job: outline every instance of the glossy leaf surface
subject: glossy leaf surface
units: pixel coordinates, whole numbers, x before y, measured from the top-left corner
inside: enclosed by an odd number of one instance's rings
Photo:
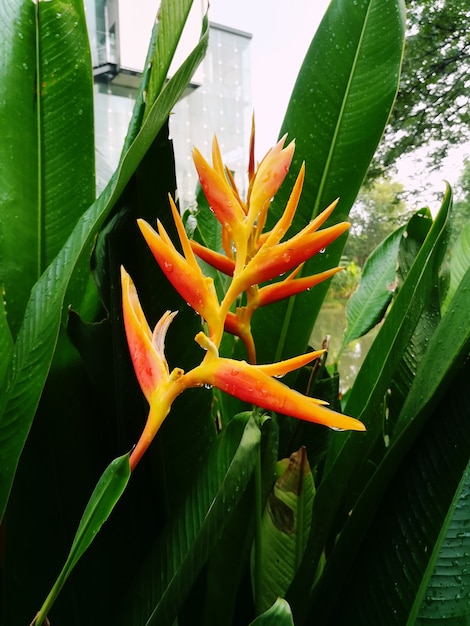
[[[347,325],[340,353],[348,343],[362,336],[371,330],[381,319],[393,296],[398,249],[404,228],[403,226],[390,235],[376,248],[368,258],[364,266],[360,284],[358,289],[348,301],[346,310],[347,318]]]
[[[139,131],[103,193],[81,217],[65,245],[35,285],[27,305],[23,322],[14,349],[12,374],[6,382],[6,389],[0,399],[0,446],[2,457],[0,468],[0,513],[3,515],[18,459],[32,421],[50,365],[58,333],[65,293],[73,271],[82,251],[92,239],[114,205],[164,123],[178,98],[183,92],[190,77],[202,58],[207,44],[207,23],[198,46],[166,85],[151,107],[145,123]]]
[[[280,134],[288,133],[289,137],[296,140],[296,150],[289,174],[274,202],[267,226],[271,226],[282,213],[302,162],[306,161],[306,177],[302,195],[293,226],[297,232],[339,196],[341,201],[326,226],[347,218],[384,128],[397,90],[404,35],[404,3],[400,0],[367,0],[355,3],[345,0],[332,1],[317,31],[300,70]],[[269,309],[255,332],[260,362],[268,362],[304,351],[328,284],[322,284],[303,294]],[[326,249],[325,253],[316,255],[305,267],[304,274],[314,274],[338,264],[345,239],[341,238]],[[302,324],[295,323],[302,318]]]
[[[271,607],[252,622],[251,622],[250,626],[294,626],[294,624],[291,610],[287,602],[281,598],[278,598],[272,607]]]
[[[430,578],[419,612],[416,623],[422,626],[439,620],[439,624],[450,624],[460,620],[468,619],[470,615],[469,597],[470,591],[470,534],[468,530],[469,519],[468,508],[468,501],[470,497],[470,465],[468,465],[448,513],[446,521],[447,527],[443,525],[442,531],[443,538],[439,549],[433,556],[429,570]]]
[[[454,515],[465,480],[465,474],[470,454],[470,440],[468,433],[469,394],[467,389],[458,391],[469,372],[468,365],[459,372],[452,385],[432,412],[423,411],[422,417],[429,417],[429,421],[421,437],[414,441],[413,437],[421,419],[414,422],[407,433],[402,435],[395,449],[385,461],[374,482],[384,478],[382,471],[393,471],[389,491],[384,491],[382,482],[380,492],[384,497],[358,555],[357,566],[353,567],[355,583],[350,578],[345,587],[350,590],[345,603],[349,611],[339,610],[334,619],[334,624],[365,623],[378,623],[386,619],[389,624],[415,624],[433,570],[451,519]],[[462,578],[464,565],[454,558],[454,575]],[[367,600],[360,603],[352,602],[352,598],[359,595]],[[446,593],[458,594],[453,583]],[[415,441],[404,456],[404,447]],[[368,508],[369,519],[374,509]]]
[[[451,195],[449,190],[444,199],[441,209],[380,330],[366,357],[349,396],[345,410],[363,420],[369,430],[358,437],[349,433],[337,434],[330,444],[323,477],[314,502],[313,531],[304,566],[308,568],[308,559],[314,574],[334,518],[338,515],[346,515],[355,500],[356,490],[363,489],[355,481],[361,477],[355,471],[362,459],[367,458],[377,441],[383,434],[383,402],[389,383],[420,317],[425,303],[432,292],[445,250],[448,214],[450,209]],[[301,579],[301,574],[296,578]]]
[[[7,36],[1,38],[2,75],[0,81],[0,157],[2,164],[0,179],[2,190],[0,220],[0,281],[4,286],[8,319],[14,336],[18,332],[31,288],[62,247],[79,217],[95,198],[92,74],[87,32],[83,27],[85,19],[82,0],[39,2],[23,2],[2,3],[3,25],[11,24]]]

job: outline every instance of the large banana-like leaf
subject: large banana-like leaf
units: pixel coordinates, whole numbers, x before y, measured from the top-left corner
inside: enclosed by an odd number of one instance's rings
[[[469,462],[450,508],[437,545],[428,569],[431,574],[427,588],[422,602],[422,593],[417,599],[416,608],[419,609],[417,624],[424,626],[428,624],[435,624],[438,618],[441,626],[454,624],[458,620],[469,619],[470,615],[469,597],[470,591],[470,534],[467,529],[469,521],[468,503],[470,496],[470,462]]]
[[[261,432],[250,413],[243,413],[233,418],[216,441],[204,463],[200,465],[195,483],[184,505],[174,516],[171,524],[149,551],[146,563],[135,575],[134,584],[123,606],[117,608],[116,623],[122,624],[171,626],[180,611],[186,596],[205,563],[216,540],[245,490],[254,468],[260,444]]]
[[[457,516],[459,504],[465,507],[465,524],[468,524],[468,502],[462,499],[464,486],[468,480],[468,466],[470,455],[470,441],[468,423],[470,400],[467,382],[469,371],[468,363],[458,373],[439,404],[435,405],[425,430],[419,438],[414,441],[414,435],[430,412],[425,409],[403,434],[388,459],[386,458],[368,490],[372,498],[367,507],[360,506],[355,523],[356,529],[363,524],[368,529],[367,538],[361,546],[344,587],[344,607],[348,607],[347,612],[340,608],[332,618],[333,624],[368,623],[382,623],[412,626],[416,623],[424,600],[423,615],[427,614],[426,592],[441,550],[450,570],[445,578],[439,577],[440,591],[447,600],[447,607],[440,601],[435,604],[433,614],[434,619],[448,618],[450,612],[459,617],[454,623],[465,623],[468,613],[469,579],[467,575],[468,556],[461,554],[462,545],[458,540],[446,548],[443,545],[452,518]],[[374,512],[380,498],[382,505]],[[386,473],[391,480],[383,482]],[[337,584],[337,579],[330,579],[330,583]],[[409,452],[403,457],[405,448]],[[346,553],[346,542],[342,554]],[[354,601],[360,596],[361,602]]]
[[[340,202],[330,221],[337,222],[347,218],[384,128],[397,91],[404,36],[404,2],[400,0],[368,0],[357,2],[346,0],[332,0],[316,33],[299,73],[280,134],[286,133],[297,142],[294,160],[286,181],[274,201],[269,226],[282,214],[302,161],[306,161],[306,179],[294,226],[296,232],[336,198],[340,196]],[[322,283],[310,291],[267,310],[257,325],[255,316],[254,325],[258,356],[263,363],[304,351],[327,287]],[[328,247],[324,254],[319,254],[306,265],[305,273],[316,273],[337,264],[345,241],[342,237],[338,242]]]
[[[372,253],[368,258],[364,266],[361,281],[358,289],[348,301],[346,310],[347,318],[347,326],[339,354],[343,351],[348,343],[364,335],[376,325],[382,318],[393,294],[398,250],[404,227],[400,227],[385,239]]]
[[[375,541],[380,539],[383,549],[389,552],[388,560],[392,561],[396,552],[394,540],[389,538],[406,531],[402,538],[408,554],[413,553],[413,569],[402,568],[403,576],[399,581],[395,572],[388,570],[378,577],[380,587],[388,587],[386,594],[371,583],[385,563],[377,561],[377,569],[364,584],[375,597],[393,596],[398,612],[400,624],[417,614],[435,564],[431,553],[438,554],[449,518],[459,506],[458,487],[470,454],[470,442],[468,438],[468,420],[469,398],[465,382],[469,370],[468,363],[463,367],[470,351],[470,328],[468,324],[468,310],[470,294],[470,269],[467,270],[452,303],[430,339],[400,414],[389,449],[358,500],[333,553],[326,576],[317,592],[316,610],[326,615],[332,610],[321,599],[329,588],[337,588],[350,566],[354,553],[350,546],[359,546],[363,537],[370,536],[372,544],[365,543],[357,562],[359,567],[363,561],[368,569],[376,549]],[[379,505],[389,485],[391,491],[395,491],[394,516],[401,529],[395,528],[388,538],[384,521],[392,515],[388,509],[373,522],[380,531],[370,533],[370,526]],[[383,611],[378,622],[387,620],[386,605],[381,607],[373,603],[368,619],[375,623],[372,612]],[[463,577],[465,570],[465,561],[456,561],[454,565],[456,577]],[[424,519],[430,520],[425,542],[423,536]],[[408,492],[411,503],[404,498],[404,485],[408,485]],[[423,430],[428,420],[432,422],[428,432]],[[366,601],[360,611],[367,612]],[[439,488],[437,475],[442,482]],[[410,596],[407,589],[414,590]]]
[[[358,470],[362,459],[368,459],[370,451],[383,432],[383,413],[381,406],[394,372],[418,322],[426,302],[432,293],[446,247],[446,238],[451,200],[450,188],[445,196],[440,210],[419,253],[378,334],[367,355],[348,398],[346,412],[363,420],[369,430],[357,438],[347,433],[336,433],[330,444],[323,477],[317,489],[314,507],[311,541],[303,565],[315,572],[333,522],[341,509],[346,516],[351,506],[357,484],[356,480],[363,476]],[[301,580],[302,568],[296,579]]]
[[[0,6],[0,22],[2,26],[0,41],[0,159],[2,166],[0,173],[0,185],[2,189],[0,212],[0,283],[3,287],[8,320],[14,336],[18,332],[31,288],[62,247],[79,217],[95,198],[93,105],[91,61],[82,0],[54,0],[34,3],[30,0],[16,0]]]
[[[30,427],[51,362],[59,329],[65,293],[72,274],[80,255],[92,239],[119,197],[164,123],[177,100],[183,92],[189,79],[205,53],[208,29],[205,21],[199,44],[159,94],[154,103],[146,104],[150,109],[145,121],[133,140],[128,141],[129,147],[122,159],[117,170],[101,195],[81,217],[62,249],[45,271],[33,288],[25,312],[25,316],[14,347],[11,371],[0,397],[0,451],[2,462],[0,466],[0,517],[4,512],[18,460]],[[21,33],[13,15],[5,30],[11,29],[14,33]],[[83,20],[67,36],[74,37],[79,29],[86,29]],[[34,39],[27,44],[35,49]]]

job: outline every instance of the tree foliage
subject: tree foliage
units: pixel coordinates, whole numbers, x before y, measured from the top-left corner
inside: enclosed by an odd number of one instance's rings
[[[393,165],[401,155],[412,152],[421,147],[427,147],[429,163],[435,166],[445,157],[452,146],[462,144],[470,139],[469,89],[470,85],[470,8],[467,0],[407,0],[407,33],[401,79],[396,102],[382,143],[370,173],[375,177],[388,166]]]
[[[385,237],[406,221],[408,211],[407,206],[402,196],[404,190],[402,184],[387,178],[381,178],[374,181],[371,185],[363,187],[350,214],[351,226],[349,237],[344,252],[345,256],[361,267],[369,255]]]

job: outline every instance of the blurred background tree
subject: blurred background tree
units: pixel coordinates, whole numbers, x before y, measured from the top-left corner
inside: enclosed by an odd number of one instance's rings
[[[400,156],[412,152],[421,147],[427,147],[429,166],[436,166],[447,154],[452,147],[460,145],[470,140],[470,116],[469,101],[470,79],[470,5],[468,0],[407,0],[407,34],[401,80],[396,102],[382,142],[369,172],[369,178],[376,178],[387,168],[394,165]]]

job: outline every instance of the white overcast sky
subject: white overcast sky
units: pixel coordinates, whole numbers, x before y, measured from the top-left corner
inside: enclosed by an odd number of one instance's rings
[[[252,37],[251,45],[252,96],[257,128],[257,157],[260,158],[276,141],[296,77],[311,41],[328,5],[329,0],[291,0],[287,2],[279,0],[210,0],[209,19],[214,22],[250,33]]]
[[[257,128],[257,153],[258,159],[275,142],[297,74],[312,38],[329,4],[329,0],[235,0],[210,0],[209,16],[211,21],[251,33],[253,37],[251,44],[252,92]],[[441,195],[445,188],[444,179],[454,186],[463,168],[463,159],[469,157],[470,145],[453,151],[437,172],[430,173],[425,164],[409,157],[401,160],[396,178],[405,185],[409,195],[408,203],[412,209],[427,205],[436,210],[440,203],[435,194]]]

